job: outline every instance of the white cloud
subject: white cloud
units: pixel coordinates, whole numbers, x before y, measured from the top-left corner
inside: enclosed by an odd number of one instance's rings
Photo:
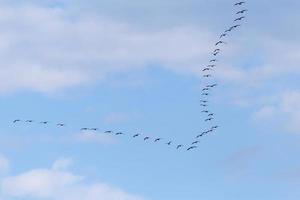
[[[63,158],[56,160],[53,164],[52,169],[55,170],[66,170],[70,168],[68,167],[71,167],[73,163],[73,160],[70,158]]]
[[[13,6],[3,5],[0,9],[0,61],[0,76],[1,80],[0,87],[0,92],[9,92],[19,90],[30,90],[42,92],[50,92],[105,79],[109,73],[124,72],[131,69],[144,67],[153,63],[159,64],[167,68],[186,73],[195,73],[208,54],[208,48],[213,41],[211,35],[207,30],[198,28],[194,26],[183,26],[157,31],[142,30],[132,25],[111,20],[107,18],[85,13],[74,13],[67,7],[63,9],[21,4]]]
[[[8,172],[10,167],[10,163],[8,159],[2,155],[0,155],[0,172],[1,174],[4,173]]]
[[[20,199],[30,198],[35,199],[62,200],[67,200],[71,199],[78,200],[142,200],[143,198],[133,195],[127,193],[119,189],[100,182],[97,182],[93,184],[86,184],[84,180],[85,178],[81,176],[76,175],[70,172],[62,171],[51,169],[34,169],[27,172],[15,176],[4,178],[1,185],[2,194],[6,197],[13,199],[15,198]]]

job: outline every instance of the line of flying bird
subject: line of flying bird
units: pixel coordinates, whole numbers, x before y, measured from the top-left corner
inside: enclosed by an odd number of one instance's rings
[[[200,142],[200,138],[215,131],[220,126],[215,125],[204,131],[196,136],[193,142],[187,145],[181,144],[175,144],[175,142],[171,140],[165,140],[159,137],[151,137],[140,133],[132,134],[126,134],[123,132],[116,132],[109,130],[102,132],[108,134],[119,136],[124,135],[128,135],[133,138],[141,138],[145,141],[149,141],[151,140],[155,143],[162,142],[166,145],[170,146],[174,144],[177,149],[181,149],[185,147],[187,151],[189,151],[197,148]],[[212,54],[213,58],[209,60],[209,64],[202,69],[205,74],[202,76],[206,79],[212,78],[213,74],[208,72],[213,72],[217,65],[218,60],[217,57],[222,51],[220,46],[228,44],[224,40],[229,34],[231,32],[241,26],[241,24],[234,24],[227,29],[220,35],[219,39],[215,44],[215,48]],[[205,115],[205,122],[213,122],[215,119],[215,113],[211,112],[208,108],[209,108],[209,101],[207,98],[211,93],[214,88],[218,86],[218,84],[215,83],[211,84],[206,84],[202,89],[201,98],[200,102],[200,106],[204,108],[201,112]],[[246,9],[239,9],[235,14],[237,17],[233,20],[234,23],[243,21],[246,17],[244,14],[249,11]],[[14,124],[22,122],[27,123],[38,123],[44,125],[50,124],[50,121],[35,121],[30,119],[28,120],[15,119],[13,122]],[[100,128],[92,127],[82,127],[79,131],[87,131],[98,132]],[[239,8],[247,3],[245,1],[241,1],[234,4],[234,6]],[[64,123],[54,123],[58,127],[64,127],[67,125]]]

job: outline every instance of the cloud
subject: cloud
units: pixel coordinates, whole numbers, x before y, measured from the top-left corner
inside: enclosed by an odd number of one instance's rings
[[[3,174],[9,171],[10,167],[10,163],[8,159],[2,155],[0,155],[0,174]]]
[[[3,5],[0,9],[0,45],[0,76],[1,80],[0,87],[0,92],[11,92],[21,90],[28,90],[46,93],[53,92],[81,85],[91,84],[95,81],[103,81],[112,73],[123,73],[134,69],[146,67],[154,63],[179,72],[192,74],[197,72],[199,62],[203,61],[207,57],[208,49],[212,40],[212,36],[208,30],[193,26],[179,26],[164,30],[142,30],[130,23],[119,22],[106,17],[73,11],[67,7],[61,8],[30,4],[18,4],[13,6]]]
[[[73,163],[73,160],[70,158],[63,158],[56,160],[53,164],[52,169],[55,170],[65,170],[69,169],[70,165],[71,167]]]
[[[12,199],[23,199],[28,198],[37,199],[60,200],[74,199],[75,200],[142,200],[143,198],[133,195],[127,193],[119,189],[100,182],[97,182],[93,184],[89,184],[85,183],[85,177],[76,175],[70,172],[65,171],[61,171],[57,169],[34,169],[15,176],[4,178],[1,184],[1,190],[5,197]],[[55,162],[56,164],[62,160],[60,160]]]

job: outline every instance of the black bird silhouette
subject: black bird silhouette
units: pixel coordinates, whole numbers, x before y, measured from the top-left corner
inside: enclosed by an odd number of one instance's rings
[[[89,128],[81,128],[82,132],[83,131],[89,130]]]
[[[99,128],[90,128],[90,130],[95,131],[99,130],[97,129]]]
[[[125,134],[121,132],[117,132],[117,133],[114,134],[116,135],[121,135]]]
[[[156,138],[154,142],[157,142],[161,140],[163,138],[157,138],[157,140]]]
[[[209,91],[211,89],[209,88],[203,88],[202,91]]]
[[[211,121],[215,118],[210,117],[212,118],[205,119],[205,122],[210,121]]]
[[[203,75],[203,77],[208,78],[208,77],[212,77],[212,75],[208,74],[207,75]]]
[[[204,110],[200,112],[204,113],[208,113],[210,111]]]
[[[239,11],[235,14],[242,14],[248,11],[247,9],[245,9],[243,10]]]
[[[106,131],[103,133],[112,133],[112,131]]]
[[[205,103],[209,102],[205,100],[200,100],[200,102]]]
[[[145,137],[144,140],[145,141],[151,138],[149,137]]]
[[[212,69],[209,68],[205,68],[201,71],[205,72],[203,71],[208,71]]]
[[[220,52],[216,52],[212,54],[215,55],[213,56],[217,56]]]
[[[205,107],[209,106],[205,104],[200,104],[200,106]]]
[[[61,126],[62,127],[66,125],[62,123],[58,123],[57,126]]]
[[[207,65],[208,68],[212,68],[216,66],[217,65]]]
[[[225,29],[225,33],[230,32],[234,29],[230,28],[226,30]]]
[[[210,85],[205,86],[211,88],[218,86],[217,85],[217,84],[214,84]]]
[[[12,122],[14,123],[21,122],[21,120],[19,119],[17,119]]]
[[[168,141],[170,142],[166,143],[167,145],[171,145],[172,141]]]
[[[140,134],[136,134],[132,136],[134,137],[133,138],[140,136]]]
[[[214,52],[221,51],[221,49],[217,48],[219,49],[215,49]]]
[[[182,145],[178,145],[177,148],[178,149],[184,146]]]
[[[192,146],[188,148],[187,151],[189,151],[193,149],[197,148],[197,146]]]
[[[204,96],[208,96],[210,94],[208,93],[203,93],[200,95]]]
[[[211,113],[207,115],[210,117],[215,115],[213,114],[215,113]]]
[[[242,5],[246,3],[245,1],[240,1],[242,2],[235,3],[234,6],[237,6]]]
[[[226,42],[219,40],[221,41],[219,41],[214,45],[217,46],[220,44],[228,44]]]
[[[220,126],[213,126],[212,129],[216,129]]]
[[[31,123],[34,121],[32,120],[26,120],[26,122]]]
[[[43,124],[48,124],[50,122],[46,121],[43,121],[39,123]]]
[[[239,24],[232,26],[232,28],[236,28],[242,26]]]
[[[240,21],[245,18],[247,17],[243,16],[242,17],[236,18],[234,21],[234,22],[239,21]]]
[[[209,61],[211,62],[217,62],[217,60],[216,59],[212,59],[212,60]]]
[[[224,33],[220,35],[220,39],[223,37],[227,36],[229,34],[226,33]]]
[[[192,145],[197,144],[201,141],[194,141],[192,144]]]

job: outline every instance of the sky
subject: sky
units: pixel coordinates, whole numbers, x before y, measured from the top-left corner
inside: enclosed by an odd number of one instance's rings
[[[240,29],[227,37],[213,79],[219,84],[210,97],[210,105],[216,115],[216,122],[220,127],[217,131],[202,138],[197,149],[188,152],[184,149],[176,150],[174,144],[190,144],[207,126],[201,113],[200,99],[202,86],[205,82],[201,71],[211,57],[210,53],[221,33],[232,24],[236,10],[233,0],[167,0],[163,1],[85,0],[36,0],[16,1],[0,0],[0,200],[70,200],[200,200],[233,200],[237,199],[250,200],[298,200],[300,196],[300,105],[300,57],[299,38],[300,2],[295,0],[278,1],[262,0],[249,0],[245,6],[249,11]],[[152,138],[162,137],[162,141],[155,143],[151,140],[144,142],[141,137],[133,139],[132,134],[141,133]],[[98,132],[80,132],[81,127],[98,127]],[[107,130],[120,131],[126,134],[118,137],[103,132]],[[34,123],[11,123],[16,119],[33,119]],[[170,147],[165,144],[169,139],[175,143]],[[41,125],[39,121],[49,121],[49,125]],[[56,123],[65,123],[66,127],[57,127]]]

